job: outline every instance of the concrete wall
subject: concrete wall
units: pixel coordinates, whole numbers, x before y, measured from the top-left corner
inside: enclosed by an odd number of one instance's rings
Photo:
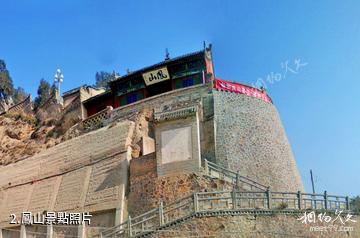
[[[113,209],[124,209],[125,191],[128,181],[128,167],[131,152],[130,147],[134,124],[128,120],[112,126],[103,128],[62,143],[28,159],[0,168],[0,227],[5,227],[9,225],[10,214],[14,213],[19,219],[21,212],[66,211],[81,211],[95,212]]]
[[[264,185],[271,186],[273,190],[282,191],[303,191],[303,185],[286,135],[277,111],[274,105],[255,98],[240,94],[219,91],[213,90],[214,100],[215,141],[216,157],[216,162],[235,171],[239,171],[241,175],[246,176]]]

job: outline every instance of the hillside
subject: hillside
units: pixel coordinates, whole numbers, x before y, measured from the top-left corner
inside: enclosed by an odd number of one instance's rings
[[[6,165],[29,157],[47,148],[54,146],[64,140],[74,136],[74,130],[70,130],[71,132],[60,135],[56,133],[61,125],[57,126],[55,121],[48,121],[39,125],[37,125],[35,118],[30,116],[26,116],[22,114],[8,114],[4,116],[0,116],[0,165]]]

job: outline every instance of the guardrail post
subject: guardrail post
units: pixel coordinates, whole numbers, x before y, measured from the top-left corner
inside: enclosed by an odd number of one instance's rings
[[[128,219],[128,237],[131,238],[132,236],[132,228],[131,225],[132,227],[131,222],[131,217],[129,214]]]
[[[142,233],[145,229],[144,222],[144,216],[142,219],[141,228]]]
[[[346,209],[349,210],[350,210],[350,204],[349,197],[347,196],[345,197],[346,205]]]
[[[159,206],[159,220],[160,226],[164,225],[164,221],[163,206],[163,201],[160,201]]]
[[[53,225],[51,224],[47,226],[47,233],[46,238],[53,238]],[[1,236],[0,234],[0,238],[3,238]]]
[[[198,195],[199,194],[195,193],[193,195],[194,209],[194,211],[197,212],[199,211],[198,202]]]
[[[236,198],[236,192],[235,187],[232,191],[232,205],[233,209],[236,209],[237,208],[237,204],[235,203],[237,203]]]
[[[239,171],[237,171],[236,176],[236,188],[239,189],[240,187],[240,176]]]
[[[3,237],[2,233],[3,235],[2,230],[0,227],[0,238],[4,238]]]
[[[325,189],[324,194],[324,204],[326,211],[328,208],[328,199],[327,192]]]
[[[20,232],[20,238],[26,238],[26,230],[25,225],[21,225]]]
[[[269,186],[266,191],[267,203],[267,205],[268,209],[272,209],[272,205],[271,207],[272,203],[272,201],[271,190]]]
[[[297,195],[298,203],[298,209],[301,210],[302,210],[302,196],[301,191],[298,191]]]
[[[204,159],[204,163],[205,173],[207,176],[209,173],[209,168],[207,159]]]
[[[317,201],[316,196],[313,192],[312,199],[312,207],[310,208],[317,210]]]
[[[81,238],[86,238],[86,226],[85,222],[82,222],[78,227],[78,237]]]

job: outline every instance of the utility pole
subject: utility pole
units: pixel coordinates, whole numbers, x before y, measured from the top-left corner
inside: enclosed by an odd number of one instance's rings
[[[315,193],[315,191],[314,182],[312,170],[310,169],[311,180],[313,193],[314,195]],[[312,209],[313,207],[316,211],[317,208],[316,197],[317,196],[313,195],[312,198],[312,205],[313,203]]]
[[[310,168],[310,173],[311,177],[312,189],[314,195],[315,193],[315,191],[314,182],[312,170]]]

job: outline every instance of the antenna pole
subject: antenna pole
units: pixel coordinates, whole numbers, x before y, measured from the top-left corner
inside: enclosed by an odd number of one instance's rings
[[[169,60],[170,58],[168,48],[166,48],[165,53],[165,60]]]

